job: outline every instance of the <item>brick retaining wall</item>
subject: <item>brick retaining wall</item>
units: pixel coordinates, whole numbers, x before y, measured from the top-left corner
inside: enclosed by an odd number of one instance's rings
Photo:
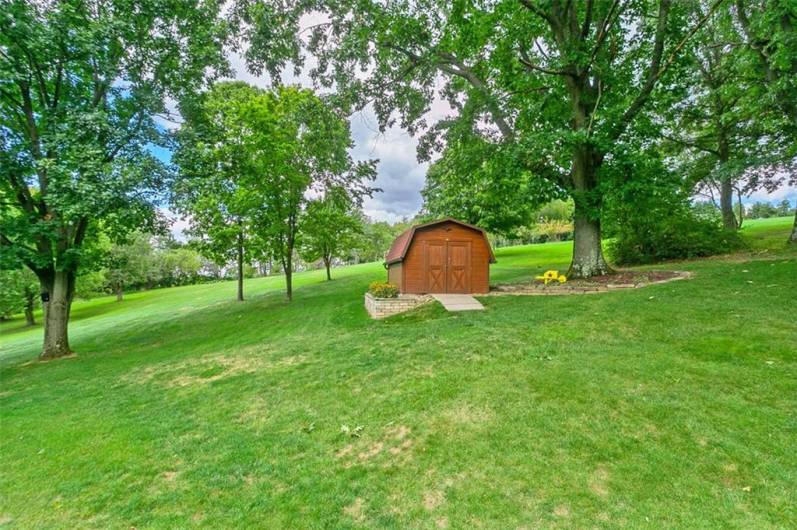
[[[371,318],[380,319],[396,314],[408,311],[432,300],[430,296],[420,295],[403,294],[396,298],[377,298],[369,293],[365,293],[365,306]]]

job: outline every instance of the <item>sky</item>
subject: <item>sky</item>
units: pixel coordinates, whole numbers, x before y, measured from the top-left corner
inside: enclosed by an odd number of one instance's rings
[[[383,190],[364,200],[364,213],[373,219],[392,223],[414,216],[422,208],[422,198],[420,192],[424,185],[428,163],[418,163],[416,155],[417,139],[396,125],[381,134],[378,129],[376,117],[372,109],[367,108],[349,117],[354,146],[350,153],[355,160],[378,159],[377,176],[374,186]],[[268,75],[256,76],[249,73],[240,55],[230,52],[228,56],[235,78],[266,89],[271,85]],[[761,201],[779,202],[786,198],[793,204],[797,203],[797,187],[784,186],[772,193],[760,191],[742,200],[746,204]],[[298,76],[294,76],[291,68],[287,68],[282,80],[285,84],[297,84],[312,89],[312,82],[306,72],[313,62],[310,57],[305,70]],[[427,123],[433,123],[453,111],[442,99],[433,102],[427,117]],[[186,221],[178,218],[165,208],[162,213],[172,220],[172,233],[179,239],[183,239],[182,231],[187,225]],[[163,158],[168,157],[168,153],[159,153]],[[164,126],[174,127],[173,123]]]

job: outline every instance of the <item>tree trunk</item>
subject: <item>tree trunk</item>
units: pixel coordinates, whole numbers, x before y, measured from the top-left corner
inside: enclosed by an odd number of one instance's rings
[[[573,256],[570,269],[567,275],[570,278],[588,278],[593,276],[610,274],[611,270],[604,259],[601,244],[601,235],[600,220],[591,218],[577,210],[575,216]]]
[[[288,252],[288,254],[285,259],[283,265],[286,281],[286,295],[288,301],[292,301],[292,276],[293,272],[292,261],[292,252]]]
[[[330,268],[331,264],[331,260],[332,259],[324,257],[323,260],[325,265],[326,271],[327,281],[329,281],[332,279],[331,276]]]
[[[720,208],[723,221],[723,225],[726,230],[737,230],[739,227],[736,220],[733,203],[734,195],[733,183],[730,177],[722,177],[720,184]],[[716,126],[719,134],[718,147],[718,156],[721,169],[725,169],[730,156],[730,149],[722,123],[718,120]]]
[[[34,293],[26,293],[26,302],[25,313],[26,321],[28,326],[34,326],[35,322],[33,310],[34,308]]]
[[[74,273],[63,271],[56,271],[51,285],[44,286],[43,290],[49,294],[49,301],[44,304],[44,340],[43,347],[39,360],[53,359],[71,354],[68,338],[68,325],[74,285]]]
[[[736,190],[737,194],[737,202],[738,222],[737,227],[741,230],[744,220],[744,207],[742,203],[742,196],[741,191],[738,187]]]
[[[576,147],[573,158],[572,178],[573,188],[572,193],[575,204],[575,213],[573,255],[571,265],[567,276],[574,278],[588,278],[594,276],[609,274],[612,272],[605,260],[602,252],[600,219],[601,203],[600,197],[595,187],[597,180],[597,172],[602,160],[601,156],[588,146]]]
[[[117,284],[115,291],[116,295],[116,301],[120,303],[123,299],[123,288],[121,284]]]
[[[794,244],[797,245],[797,208],[795,211],[795,216],[793,228],[790,237],[788,241],[790,244]]]
[[[738,227],[733,205],[733,199],[734,199],[732,182],[727,179],[722,179],[720,186],[720,206],[724,228],[728,230],[736,230]]]
[[[237,301],[244,301],[243,278],[243,233],[239,231],[237,242],[237,281],[238,285],[237,294]]]

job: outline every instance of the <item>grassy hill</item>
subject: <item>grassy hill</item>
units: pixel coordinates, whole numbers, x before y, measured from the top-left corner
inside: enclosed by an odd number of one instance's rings
[[[324,282],[322,271],[298,274],[294,302],[284,302],[281,277],[247,281],[248,301],[234,302],[234,282],[137,292],[119,304],[110,297],[75,304],[70,334],[77,357],[46,363],[33,362],[40,346],[41,329],[25,329],[19,320],[0,325],[0,527],[174,528],[179,527],[347,528],[676,527],[797,527],[797,293],[797,253],[782,248],[792,219],[745,222],[756,251],[728,257],[655,266],[695,272],[692,280],[588,296],[482,298],[486,312],[449,314],[436,304],[380,322],[368,320],[361,298],[368,282],[386,276],[380,263],[334,269],[334,282]],[[567,268],[569,242],[499,249],[492,283],[526,278],[548,268]]]

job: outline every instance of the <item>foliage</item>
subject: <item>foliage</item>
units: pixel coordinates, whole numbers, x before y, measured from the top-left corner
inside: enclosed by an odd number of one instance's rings
[[[376,191],[368,185],[376,177],[374,160],[355,162],[348,151],[353,145],[348,121],[330,104],[307,89],[291,88],[280,88],[271,95],[277,125],[274,134],[276,141],[275,148],[264,153],[257,166],[261,178],[265,184],[259,218],[263,230],[259,235],[266,240],[269,255],[279,262],[286,274],[286,292],[288,299],[292,298],[291,275],[294,251],[299,241],[299,223],[302,212],[308,202],[307,191],[335,195],[344,194],[354,204],[359,205],[363,197]]]
[[[241,269],[255,258],[273,258],[279,262],[286,274],[286,294],[291,297],[291,279],[293,254],[299,239],[299,218],[307,201],[307,191],[321,193],[335,187],[342,189],[355,201],[372,192],[365,182],[375,177],[374,161],[354,163],[347,150],[352,144],[348,123],[329,105],[309,90],[292,87],[281,87],[272,91],[264,91],[240,82],[217,83],[199,102],[185,106],[186,123],[176,136],[179,148],[174,160],[181,170],[173,191],[174,204],[190,219],[192,235],[196,237],[198,245],[223,263],[235,256]]]
[[[0,164],[2,168],[0,231],[4,260],[30,267],[41,280],[42,289],[50,293],[49,309],[46,314],[43,358],[69,354],[67,327],[71,303],[85,243],[96,235],[99,225],[115,238],[135,228],[154,224],[155,204],[165,169],[148,147],[161,141],[155,117],[166,111],[166,99],[190,97],[204,82],[210,73],[223,73],[227,62],[222,52],[227,30],[219,17],[221,5],[217,1],[177,0],[166,4],[155,0],[136,1],[134,9],[127,0],[109,0],[98,4],[74,0],[59,2],[3,1],[0,5]]]
[[[543,219],[535,224],[531,230],[532,234],[536,237],[536,241],[542,242],[566,240],[572,238],[573,230],[573,226],[572,222],[554,219]]]
[[[410,227],[413,221],[407,220],[397,223],[391,224],[384,221],[373,221],[362,214],[361,219],[363,230],[363,234],[359,237],[355,247],[352,252],[357,262],[366,262],[383,261],[385,255],[393,241],[399,234]]]
[[[0,319],[6,318],[15,314],[28,311],[32,314],[33,309],[39,304],[39,295],[40,287],[37,277],[28,269],[24,268],[17,270],[0,270]]]
[[[535,219],[536,209],[550,197],[550,189],[529,171],[511,171],[507,169],[517,162],[517,153],[507,153],[500,146],[476,137],[468,140],[450,144],[441,158],[432,164],[427,172],[425,186],[421,193],[424,200],[424,215],[432,218],[451,217],[476,225],[501,236],[512,237],[516,235],[519,228],[528,225]]]
[[[369,284],[368,292],[376,298],[397,298],[399,291],[397,286],[391,283],[375,281]]]
[[[105,278],[112,292],[116,293],[119,300],[121,300],[123,291],[132,287],[153,283],[157,276],[156,261],[149,235],[139,232],[134,234],[126,241],[113,244],[110,249],[106,262]]]
[[[665,188],[664,190],[637,190],[632,201],[625,202],[621,199],[610,206],[613,239],[609,243],[609,252],[615,262],[620,265],[651,263],[666,260],[694,258],[724,253],[740,248],[743,244],[737,232],[725,230],[720,218],[716,216],[708,217],[691,207],[689,195]]]
[[[252,259],[265,253],[262,240],[253,237],[265,229],[258,223],[266,179],[259,178],[256,159],[273,148],[275,141],[270,135],[273,124],[270,108],[271,103],[264,91],[242,82],[219,82],[195,101],[185,102],[182,111],[187,120],[175,135],[177,149],[172,160],[180,170],[172,186],[172,203],[189,221],[188,234],[199,251],[220,265],[233,261],[237,262],[239,274]],[[238,300],[243,300],[242,280],[239,284]]]
[[[556,199],[544,205],[536,211],[534,217],[539,220],[554,220],[572,222],[574,217],[574,210],[575,210],[573,201],[567,201]]]
[[[104,270],[99,270],[84,270],[79,273],[76,279],[75,296],[85,300],[89,300],[108,293],[108,284]]]
[[[681,66],[683,53],[693,35],[714,13],[723,0],[714,1],[703,16],[695,16],[687,2],[645,0],[634,2],[576,2],[553,0],[543,7],[533,1],[449,2],[320,0],[294,3],[299,11],[319,13],[328,20],[311,27],[308,42],[301,42],[303,32],[296,30],[295,49],[304,44],[319,59],[310,74],[323,86],[336,86],[341,101],[359,109],[372,103],[382,129],[396,122],[413,132],[425,131],[418,151],[421,159],[430,159],[433,152],[443,152],[442,162],[433,171],[427,194],[432,212],[451,212],[488,225],[497,232],[508,233],[515,222],[523,223],[532,209],[548,199],[566,194],[575,201],[577,223],[572,270],[583,277],[608,271],[600,247],[600,223],[604,193],[602,165],[622,157],[628,141],[654,136],[658,128],[649,111],[670,106],[668,93],[654,90],[662,83],[673,93],[680,77],[671,75]],[[427,112],[434,99],[446,100],[454,114],[428,127]],[[268,57],[269,47],[263,41],[249,50],[249,60]],[[535,199],[530,207],[521,203],[526,196]],[[266,2],[275,8],[282,3]]]
[[[748,218],[754,219],[774,217],[788,216],[792,214],[793,209],[786,198],[776,205],[769,202],[756,202],[749,206],[747,208],[745,213]]]
[[[332,279],[329,271],[331,263],[334,258],[342,258],[350,254],[352,249],[357,245],[363,233],[361,217],[357,211],[353,210],[353,205],[345,190],[340,188],[331,188],[320,198],[309,201],[300,221],[301,244],[300,255],[307,262],[322,260],[326,267],[328,279]]]

